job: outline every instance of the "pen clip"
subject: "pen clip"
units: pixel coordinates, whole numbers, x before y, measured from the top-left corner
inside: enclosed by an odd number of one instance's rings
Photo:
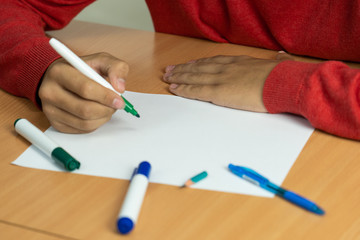
[[[241,166],[236,166],[232,164],[229,164],[229,168],[232,172],[245,180],[246,180],[254,184],[259,186],[266,187],[269,182],[269,180],[253,170],[249,168]]]

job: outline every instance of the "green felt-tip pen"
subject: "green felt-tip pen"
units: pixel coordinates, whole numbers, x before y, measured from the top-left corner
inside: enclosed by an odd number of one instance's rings
[[[121,96],[125,103],[125,105],[124,110],[129,113],[139,118],[140,116],[136,110],[134,109],[133,105],[122,96]]]
[[[80,168],[80,163],[62,148],[31,123],[28,120],[19,118],[14,122],[15,130],[26,139],[43,152],[50,157],[56,161],[64,165],[65,169],[69,171],[72,171]]]

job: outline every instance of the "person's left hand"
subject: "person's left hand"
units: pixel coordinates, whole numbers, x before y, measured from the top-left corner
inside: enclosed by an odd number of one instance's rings
[[[169,90],[176,95],[188,98],[211,102],[217,105],[244,110],[259,112],[267,112],[262,99],[262,94],[265,81],[267,77],[275,66],[282,60],[289,59],[289,55],[280,51],[275,60],[260,59],[247,56],[218,56],[196,60],[185,64],[173,65],[168,66],[164,75],[163,80],[170,84]]]

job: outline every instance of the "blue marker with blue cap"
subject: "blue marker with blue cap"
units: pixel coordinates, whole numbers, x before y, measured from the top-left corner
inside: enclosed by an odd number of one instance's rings
[[[134,227],[138,217],[147,188],[149,181],[149,177],[151,166],[149,162],[143,160],[135,170],[131,180],[130,185],[127,192],[121,209],[118,217],[117,226],[120,233],[125,234],[129,233]]]
[[[321,215],[326,214],[321,208],[311,201],[293,192],[287,190],[270,182],[269,180],[253,170],[242,166],[236,166],[232,164],[229,164],[228,167],[231,172],[240,177],[256,185],[277,195],[285,199],[294,204],[303,208],[316,214]]]

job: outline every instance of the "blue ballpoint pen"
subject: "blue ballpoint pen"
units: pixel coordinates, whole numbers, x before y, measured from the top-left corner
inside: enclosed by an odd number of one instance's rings
[[[270,182],[269,180],[253,170],[245,167],[240,166],[236,166],[230,163],[228,166],[231,172],[244,179],[254,184],[259,186],[264,189],[269,191],[289,201],[294,204],[314,213],[321,215],[326,214],[323,210],[314,203],[295,193],[282,188]]]

